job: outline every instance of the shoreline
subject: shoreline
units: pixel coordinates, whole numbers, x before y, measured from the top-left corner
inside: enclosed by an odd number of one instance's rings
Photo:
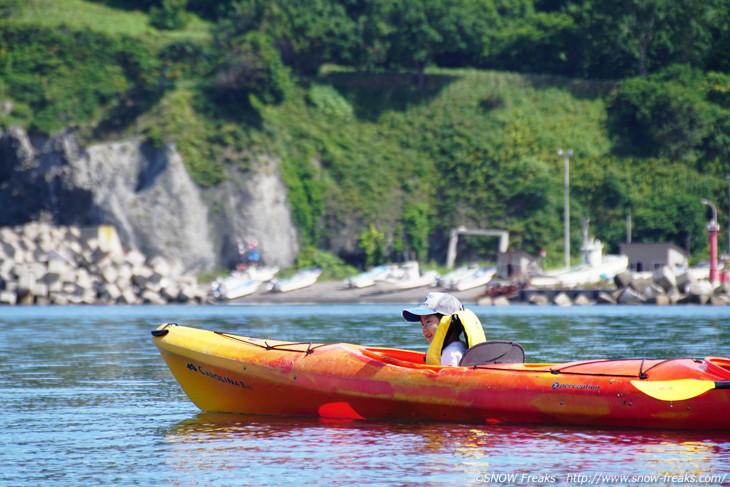
[[[217,303],[240,304],[397,304],[408,306],[420,304],[429,292],[443,292],[453,295],[465,305],[494,306],[525,305],[539,306],[550,305],[562,306],[619,305],[648,305],[669,306],[690,304],[715,306],[730,305],[730,287],[726,284],[714,287],[709,283],[696,282],[683,293],[679,293],[676,287],[670,286],[673,292],[660,290],[657,285],[650,285],[646,279],[633,282],[599,288],[590,287],[580,288],[539,288],[525,287],[509,298],[504,295],[493,297],[487,296],[487,286],[481,286],[465,291],[453,291],[437,285],[425,286],[398,291],[381,291],[376,285],[363,288],[349,288],[344,281],[319,281],[305,288],[287,292],[279,292],[260,289],[250,295]]]
[[[305,288],[284,293],[264,290],[259,290],[252,294],[224,302],[234,304],[287,304],[310,303],[328,304],[347,303],[373,303],[415,305],[420,304],[429,292],[446,292],[456,297],[463,303],[474,305],[485,295],[483,286],[465,291],[449,291],[440,286],[422,287],[393,292],[382,292],[374,286],[359,289],[346,287],[345,283],[341,281],[324,281],[315,283]]]

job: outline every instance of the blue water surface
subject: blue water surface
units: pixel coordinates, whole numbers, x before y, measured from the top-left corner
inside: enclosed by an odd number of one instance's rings
[[[297,305],[0,307],[0,403],[0,485],[115,485],[227,486],[232,485],[502,485],[730,485],[730,437],[728,433],[552,426],[458,424],[421,422],[343,421],[202,413],[189,401],[170,374],[150,338],[149,332],[164,321],[264,338],[319,342],[346,342],[426,350],[419,326],[401,320],[402,305]],[[488,338],[519,341],[525,348],[528,362],[556,362],[598,358],[658,358],[730,356],[730,307],[673,306],[669,307],[509,307],[472,307],[481,320]]]

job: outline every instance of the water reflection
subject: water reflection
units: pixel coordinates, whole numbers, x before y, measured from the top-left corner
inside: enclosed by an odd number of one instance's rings
[[[202,413],[175,424],[165,432],[165,439],[170,445],[168,461],[196,472],[213,472],[225,466],[247,464],[247,469],[255,467],[266,473],[252,480],[264,483],[270,474],[298,471],[301,476],[316,480],[315,464],[327,471],[338,471],[346,466],[357,468],[361,475],[371,469],[389,469],[397,479],[417,479],[428,470],[445,482],[464,483],[478,475],[489,472],[502,474],[551,475],[558,481],[568,481],[568,474],[579,472],[583,475],[628,475],[658,476],[724,474],[730,473],[730,435],[721,433],[704,433],[510,425],[489,426],[419,422],[355,421],[335,421],[312,418],[295,418]],[[338,479],[344,483],[347,471]]]

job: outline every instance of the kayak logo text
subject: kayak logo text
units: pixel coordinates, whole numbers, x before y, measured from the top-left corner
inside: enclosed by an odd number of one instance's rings
[[[581,390],[600,390],[600,386],[592,384],[565,384],[558,382],[554,382],[551,387],[554,390],[566,389]]]
[[[197,366],[191,363],[185,364],[188,369],[194,372],[198,372],[219,382],[236,386],[249,390],[255,390],[252,386],[246,384],[242,381],[223,376],[212,372],[207,371],[201,364]]]

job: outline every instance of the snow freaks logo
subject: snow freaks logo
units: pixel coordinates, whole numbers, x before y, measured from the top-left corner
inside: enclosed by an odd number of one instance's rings
[[[245,384],[245,382],[227,377],[208,371],[201,365],[197,366],[189,362],[186,366],[188,369],[194,372],[198,372],[206,376],[225,384],[228,384],[239,387],[249,390],[255,390],[252,386]]]

